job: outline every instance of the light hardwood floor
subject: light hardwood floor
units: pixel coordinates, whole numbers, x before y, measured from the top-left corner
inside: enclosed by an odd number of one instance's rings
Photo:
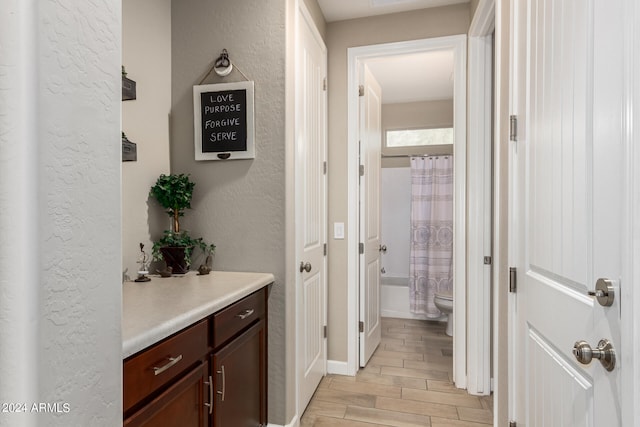
[[[472,396],[454,386],[452,380],[452,339],[444,334],[444,324],[439,322],[386,318],[382,318],[382,342],[365,368],[360,370],[355,377],[329,375],[322,380],[301,420],[301,427],[346,426],[350,427],[395,426],[471,426],[480,427],[492,424],[493,418],[492,410],[493,404],[491,396]]]

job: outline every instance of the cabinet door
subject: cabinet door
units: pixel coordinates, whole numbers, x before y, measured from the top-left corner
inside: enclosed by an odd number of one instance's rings
[[[213,420],[213,427],[254,427],[266,424],[266,336],[265,321],[261,320],[240,336],[213,354],[212,372],[215,394],[215,400]]]
[[[204,427],[207,423],[207,413],[205,405],[210,399],[208,391],[210,387],[204,383],[209,381],[208,372],[208,363],[204,362],[196,367],[152,401],[124,421],[124,426],[129,427],[147,426],[152,427]]]

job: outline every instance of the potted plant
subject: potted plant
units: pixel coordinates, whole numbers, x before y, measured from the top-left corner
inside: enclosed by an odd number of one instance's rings
[[[163,259],[173,274],[183,274],[187,272],[191,264],[191,260],[194,248],[199,248],[206,256],[211,256],[215,249],[215,245],[206,243],[202,238],[192,238],[186,230],[180,230],[180,217],[184,215],[184,211],[191,208],[191,201],[195,185],[186,174],[172,174],[168,175],[162,174],[150,190],[150,196],[154,197],[166,211],[172,220],[172,229],[164,231],[163,235],[158,241],[154,242],[152,252],[154,261]]]

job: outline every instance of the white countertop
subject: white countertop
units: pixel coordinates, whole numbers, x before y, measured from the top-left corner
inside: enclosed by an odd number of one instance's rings
[[[274,281],[274,275],[265,273],[225,272],[215,271],[207,275],[200,276],[195,272],[164,278],[153,276],[151,282],[127,282],[123,284],[123,304],[122,323],[123,359],[212,314]]]

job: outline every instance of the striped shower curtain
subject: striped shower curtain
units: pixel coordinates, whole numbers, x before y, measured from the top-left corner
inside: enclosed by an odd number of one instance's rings
[[[434,304],[434,297],[437,292],[452,292],[453,280],[453,156],[411,157],[411,237],[409,283],[410,293],[410,309],[412,313],[424,315],[428,318],[439,318],[441,314]]]

